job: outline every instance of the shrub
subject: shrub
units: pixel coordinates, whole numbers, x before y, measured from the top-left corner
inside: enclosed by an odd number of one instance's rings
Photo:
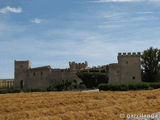
[[[21,91],[22,90],[10,88],[0,88],[0,94],[13,93],[20,93]]]
[[[27,92],[45,92],[45,90],[37,89],[32,88],[30,89],[21,89],[7,88],[0,88],[0,94],[13,93]]]
[[[78,88],[77,82],[76,81],[64,80],[65,81],[56,82],[51,85],[47,88],[47,91],[57,91],[70,90]]]
[[[88,73],[84,72],[81,72],[77,73],[78,77],[81,78],[83,84],[85,84],[87,88],[97,88],[100,83],[108,83],[108,78],[106,73],[94,72],[90,72]]]
[[[32,88],[28,89],[24,89],[21,91],[26,92],[44,92],[46,91],[41,89],[35,88]]]
[[[155,88],[149,87],[148,90],[153,90]]]
[[[154,83],[150,83],[150,87],[154,88],[155,89],[160,88],[160,82],[152,82]]]
[[[132,82],[130,83],[116,84],[107,84],[105,83],[99,84],[98,88],[101,90],[107,90],[116,91],[120,91],[135,90],[144,90],[155,89],[160,88],[160,82],[153,83],[143,82]]]

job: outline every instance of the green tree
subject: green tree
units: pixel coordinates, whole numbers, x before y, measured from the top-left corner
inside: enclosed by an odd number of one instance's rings
[[[142,80],[148,82],[154,82],[159,80],[160,78],[159,79],[160,64],[159,66],[160,58],[160,50],[156,48],[155,49],[151,47],[150,48],[144,51],[141,57],[142,73]]]
[[[106,73],[92,72],[87,73],[85,72],[80,72],[76,74],[79,76],[77,77],[81,78],[83,84],[85,84],[87,88],[97,88],[100,83],[108,83],[108,78]]]

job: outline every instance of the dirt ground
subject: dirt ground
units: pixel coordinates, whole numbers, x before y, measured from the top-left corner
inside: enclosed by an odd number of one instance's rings
[[[140,91],[118,92],[109,92],[111,91],[103,92],[86,93],[84,92],[57,92],[35,93],[26,93],[12,94],[8,94],[0,95],[0,120],[123,120],[120,118],[120,114],[128,115],[129,114],[149,114],[153,113],[160,112],[160,89],[156,89],[158,90]]]

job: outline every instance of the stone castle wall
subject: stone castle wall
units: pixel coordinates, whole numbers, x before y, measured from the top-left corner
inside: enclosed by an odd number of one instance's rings
[[[15,76],[14,87],[17,88],[35,88],[46,89],[47,87],[55,82],[65,80],[76,80],[77,82],[81,82],[81,79],[75,74],[80,71],[94,72],[96,71],[101,72],[105,72],[109,77],[109,83],[122,83],[133,82],[137,82],[141,81],[141,74],[140,57],[140,53],[122,53],[124,54],[119,53],[117,59],[118,57],[118,63],[112,64],[107,65],[94,67],[89,68],[87,62],[83,63],[68,62],[70,67],[67,69],[53,69],[49,66],[40,67],[36,68],[31,68],[31,64],[30,61],[15,61]]]
[[[109,83],[120,83],[120,69],[119,65],[115,63],[116,64],[110,64],[109,67]]]
[[[72,69],[53,69],[49,66],[40,67],[36,68],[31,68],[30,65],[30,61],[15,61],[15,80],[14,87],[17,88],[35,88],[46,89],[47,87],[55,82],[65,80],[77,80],[75,81],[80,82],[81,80],[76,74],[76,72],[71,70]]]

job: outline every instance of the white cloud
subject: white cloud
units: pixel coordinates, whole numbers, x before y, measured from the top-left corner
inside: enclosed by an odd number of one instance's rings
[[[137,12],[137,14],[152,14],[154,12],[148,11],[145,11],[141,12]]]
[[[39,24],[43,21],[41,19],[35,18],[34,19],[30,21],[33,23]]]
[[[103,12],[98,14],[100,15],[98,16],[105,18],[105,19],[109,19],[113,21],[114,21],[124,18],[124,16],[127,16],[129,14],[126,12]]]
[[[123,25],[98,25],[98,28],[103,29],[115,29],[120,28],[125,26]]]
[[[7,6],[4,8],[0,9],[0,13],[3,14],[10,13],[8,12],[17,13],[21,13],[22,12],[22,8],[18,7],[19,8],[9,7],[11,6]]]
[[[51,49],[40,50],[41,56],[43,53],[43,56],[51,56],[55,57],[62,56],[65,58],[68,58],[65,56],[70,56],[71,58],[74,56],[78,57],[79,58],[87,58],[87,61],[88,59],[91,66],[95,64],[105,64],[112,63],[117,61],[116,58],[118,52],[140,52],[147,48],[151,46],[151,45],[156,46],[153,41],[144,41],[142,40],[123,42],[112,43],[112,41],[108,42],[104,41],[100,41],[99,38],[95,37],[96,38],[91,37],[91,39],[87,38],[83,41],[82,40],[80,45],[78,41],[72,41],[60,42],[54,43],[56,42],[46,43],[44,42],[42,45],[46,47],[48,46]],[[56,46],[60,47],[58,48],[64,48],[62,49],[58,49]],[[109,54],[106,54],[107,53]]]
[[[72,36],[71,38],[69,34],[68,36],[68,29],[67,31],[63,30],[61,30],[61,32],[58,31],[59,35],[61,34],[66,35],[67,32],[66,40],[64,41],[52,41],[49,43],[47,43],[45,42],[40,45],[47,47],[49,49],[39,52],[42,54],[48,56],[55,56],[53,57],[61,56],[65,57],[66,56],[76,56],[82,58],[87,58],[91,61],[95,63],[97,62],[95,61],[101,61],[101,63],[105,63],[104,61],[106,61],[106,63],[112,63],[112,62],[116,61],[116,56],[118,52],[123,52],[132,51],[130,52],[137,51],[141,51],[153,44],[153,43],[148,40],[148,44],[147,41],[139,40],[136,41],[128,39],[130,40],[128,42],[123,40],[123,38],[118,38],[119,41],[122,41],[120,42],[115,42],[113,38],[109,36],[100,34],[96,34],[92,32],[91,32],[83,31],[83,32],[79,31],[73,30],[72,32],[70,29],[69,33],[73,35]],[[58,32],[54,33],[53,30],[50,34],[50,35],[55,37],[55,35]],[[119,27],[114,25],[112,26],[109,27]],[[86,34],[85,36],[83,33],[84,32],[85,32]],[[74,40],[77,39],[78,37],[78,40]],[[131,38],[134,39],[136,38]],[[110,54],[105,54],[108,53]]]
[[[106,12],[99,12],[97,15],[98,18],[105,19],[106,23],[105,21],[104,24],[99,25],[98,28],[119,28],[125,25],[126,27],[127,23],[137,22],[135,21],[139,22],[138,21],[142,22],[140,21],[145,21],[158,20],[158,17],[153,15],[153,12],[148,11],[130,12],[116,12],[108,11]],[[134,15],[131,15],[132,14]]]

